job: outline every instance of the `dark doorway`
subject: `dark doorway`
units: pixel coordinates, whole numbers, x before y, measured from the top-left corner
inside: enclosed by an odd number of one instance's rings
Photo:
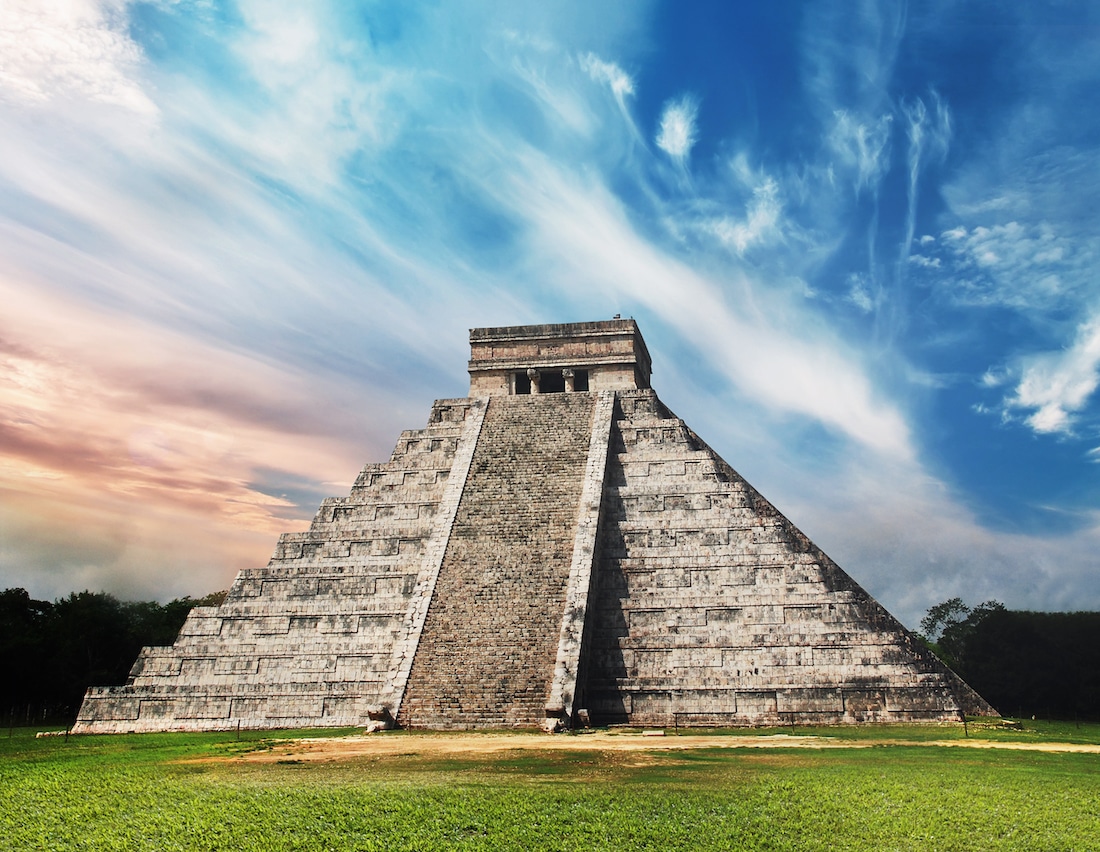
[[[565,380],[561,370],[551,370],[542,372],[539,387],[539,392],[543,394],[554,393],[565,393]]]

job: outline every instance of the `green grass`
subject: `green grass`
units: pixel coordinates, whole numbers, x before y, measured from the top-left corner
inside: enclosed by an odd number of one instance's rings
[[[587,751],[580,736],[577,751],[511,752],[489,756],[433,757],[419,745],[425,735],[388,733],[408,741],[406,754],[324,763],[298,762],[291,752],[274,764],[199,761],[265,748],[279,760],[287,739],[311,732],[263,734],[171,734],[33,739],[33,732],[17,729],[9,740],[0,733],[0,849],[241,850],[559,849],[944,850],[1084,850],[1100,848],[1100,755],[936,747],[909,743],[955,738],[953,728],[881,727],[794,730],[852,741],[852,748],[614,752]],[[1100,743],[1100,726],[1026,723],[1020,731],[969,728],[972,737]],[[860,747],[867,738],[887,743],[873,748]]]

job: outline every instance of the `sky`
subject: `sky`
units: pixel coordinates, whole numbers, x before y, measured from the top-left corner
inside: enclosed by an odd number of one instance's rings
[[[386,461],[401,429],[423,428],[433,399],[466,396],[469,328],[635,317],[654,357],[653,385],[664,402],[844,569],[912,629],[929,606],[952,597],[1044,610],[1100,609],[1100,108],[1100,5],[1086,0],[877,2],[873,0],[622,2],[167,0],[6,0],[0,7],[0,583],[48,599],[83,589],[157,601],[227,588],[238,570],[266,565],[280,532],[306,529],[322,497],[345,495],[364,462]]]

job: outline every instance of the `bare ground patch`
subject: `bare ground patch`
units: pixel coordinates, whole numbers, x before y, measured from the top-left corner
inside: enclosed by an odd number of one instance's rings
[[[540,733],[419,733],[399,732],[328,738],[321,737],[274,741],[271,748],[211,760],[250,763],[276,763],[281,761],[326,762],[363,758],[404,757],[436,758],[489,755],[524,751],[617,752],[666,752],[699,749],[844,749],[889,746],[1000,749],[1048,752],[1100,753],[1100,745],[1050,742],[1034,743],[993,741],[975,738],[963,740],[922,740],[874,739],[856,740],[810,735],[683,735],[653,736],[641,734],[598,731],[580,735],[551,735]]]

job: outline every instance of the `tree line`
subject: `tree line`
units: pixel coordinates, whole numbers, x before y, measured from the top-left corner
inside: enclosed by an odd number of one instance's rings
[[[181,597],[164,604],[147,601],[136,602],[122,601],[107,593],[77,592],[53,601],[34,600],[23,588],[10,588],[0,593],[0,720],[14,725],[73,722],[87,686],[124,684],[142,646],[172,644],[192,607],[218,605],[226,597],[223,591],[200,598]]]
[[[931,649],[1004,716],[1064,719],[1100,720],[1100,612],[1041,612],[1009,610],[994,599],[971,607],[957,597],[932,607],[920,624],[923,637]]]

